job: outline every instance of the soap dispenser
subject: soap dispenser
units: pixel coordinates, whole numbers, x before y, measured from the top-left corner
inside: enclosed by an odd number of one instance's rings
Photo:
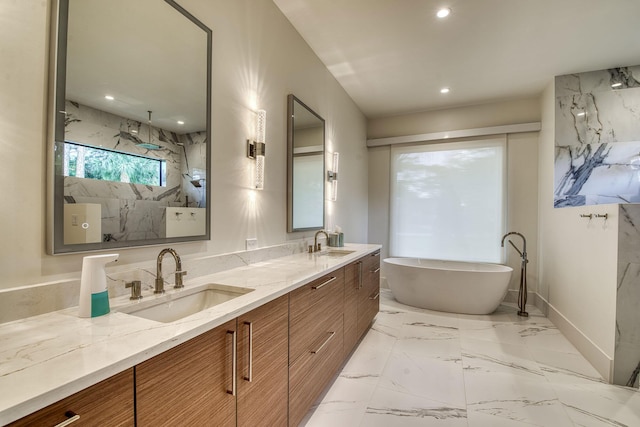
[[[84,257],[82,267],[79,306],[79,317],[97,317],[106,314],[110,311],[106,277],[105,265],[111,262],[117,261],[119,254],[104,254]]]

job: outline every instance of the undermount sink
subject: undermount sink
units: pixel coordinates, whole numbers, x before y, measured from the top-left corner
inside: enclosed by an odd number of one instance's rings
[[[356,251],[350,250],[343,250],[331,249],[325,252],[321,252],[318,254],[322,256],[337,257],[342,257],[353,253]]]
[[[206,284],[193,287],[189,287],[157,297],[151,296],[147,300],[143,299],[141,302],[124,307],[118,310],[123,313],[159,322],[168,323],[181,319],[206,309],[223,303],[246,294],[253,291],[254,289],[245,288],[215,284]]]

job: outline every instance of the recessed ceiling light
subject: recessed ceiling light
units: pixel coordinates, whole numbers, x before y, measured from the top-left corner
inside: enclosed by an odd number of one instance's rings
[[[114,97],[110,95],[105,95],[105,99],[110,100],[110,101],[114,100]]]
[[[618,82],[619,83],[615,83],[610,86],[613,88],[617,88],[622,86],[622,83]]]
[[[436,16],[441,19],[446,17],[450,15],[451,11],[451,9],[449,8],[442,8],[438,10]]]
[[[441,89],[440,88],[440,93],[442,94],[446,94],[450,92],[450,88],[446,87],[445,87]]]
[[[185,122],[180,120],[176,122],[178,123],[176,124],[180,125],[184,125]]]

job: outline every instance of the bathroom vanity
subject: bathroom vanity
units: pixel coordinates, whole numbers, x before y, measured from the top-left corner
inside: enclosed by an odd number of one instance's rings
[[[81,320],[73,308],[0,325],[0,337],[11,355],[0,376],[0,389],[15,391],[0,398],[0,425],[57,425],[80,415],[78,423],[118,425],[298,425],[313,403],[326,387],[371,323],[378,310],[380,245],[349,245],[340,251],[326,251],[314,254],[300,253],[225,271],[185,282],[185,289],[207,283],[254,289],[234,299],[172,322],[158,322],[120,311],[136,303],[124,298],[114,300],[110,315]]]

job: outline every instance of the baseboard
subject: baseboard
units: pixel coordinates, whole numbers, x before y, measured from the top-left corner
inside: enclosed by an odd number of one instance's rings
[[[534,303],[547,317],[565,336],[578,350],[600,374],[607,382],[611,383],[613,379],[613,359],[610,357],[583,333],[569,320],[561,313],[556,308],[540,295],[536,293],[534,297]]]

